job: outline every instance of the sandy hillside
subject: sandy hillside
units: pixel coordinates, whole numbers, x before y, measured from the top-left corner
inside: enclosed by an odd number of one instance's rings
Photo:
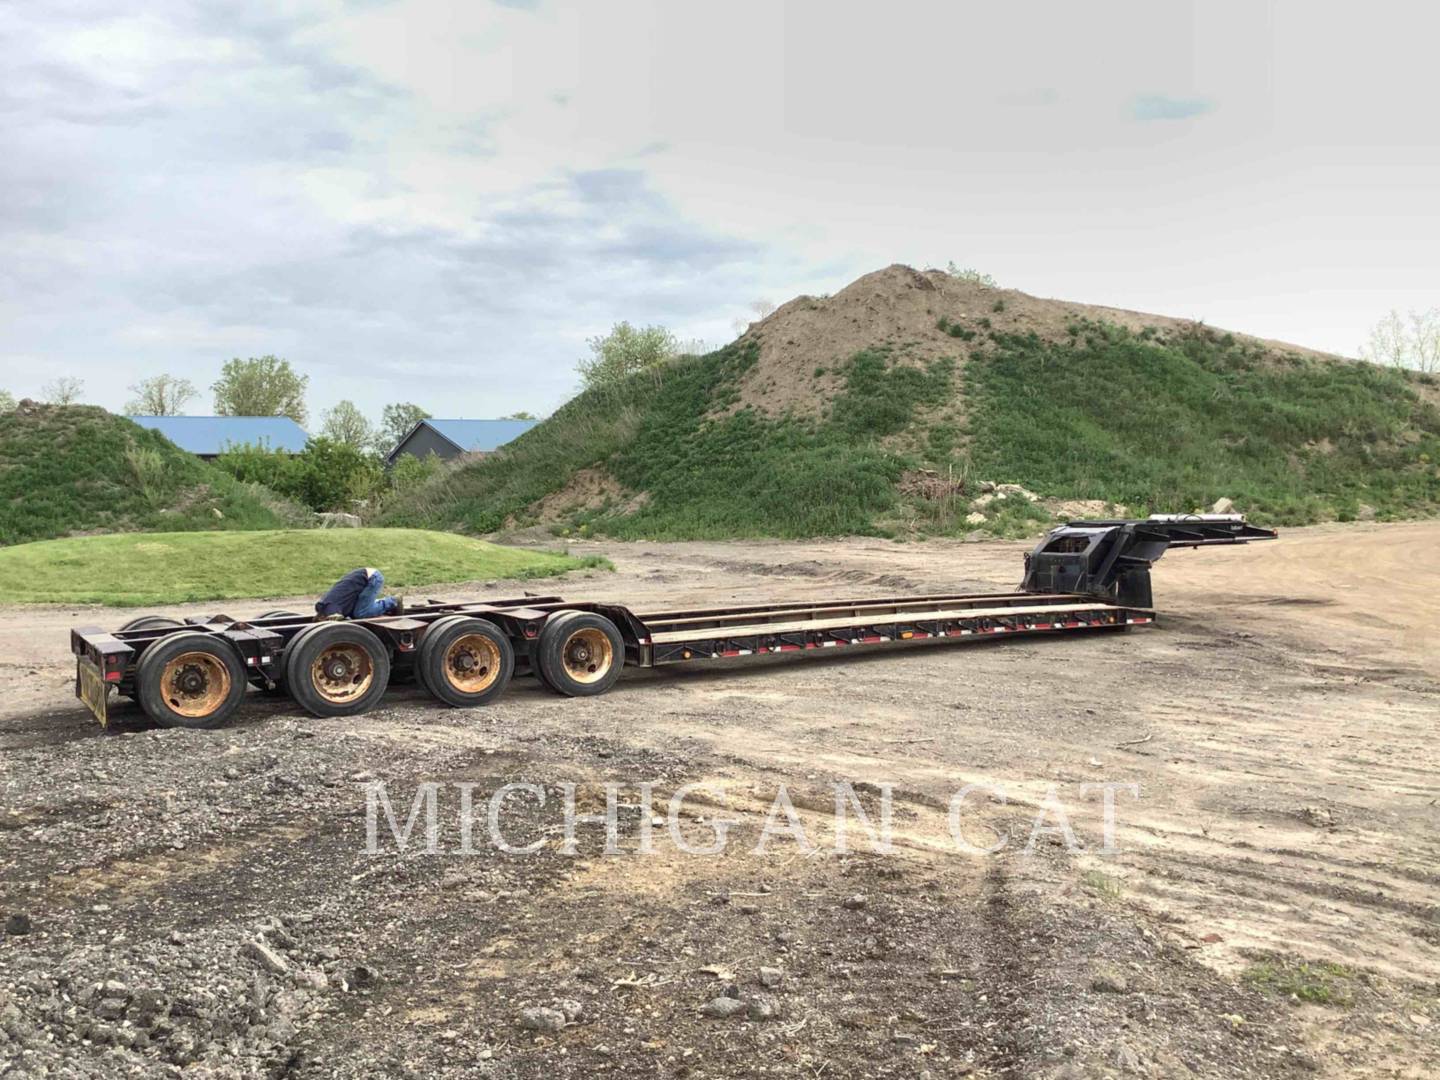
[[[831,369],[860,350],[879,345],[892,345],[907,359],[922,361],[948,356],[963,360],[968,350],[966,342],[939,329],[938,321],[943,317],[983,338],[991,331],[1020,334],[1034,333],[1046,340],[1068,341],[1067,327],[1078,321],[1105,321],[1138,331],[1151,326],[1160,331],[1180,331],[1195,326],[1194,321],[1115,308],[1035,297],[1015,289],[998,289],[963,281],[941,270],[919,271],[899,263],[863,276],[830,297],[798,296],[749,328],[744,336],[760,344],[759,363],[742,379],[742,403],[774,416],[786,411],[813,415],[839,390],[839,372],[830,371],[816,379],[816,368]],[[1281,352],[1342,359],[1301,346],[1238,335]]]

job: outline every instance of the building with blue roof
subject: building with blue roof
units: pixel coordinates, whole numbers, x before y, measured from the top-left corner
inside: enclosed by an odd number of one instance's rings
[[[227,449],[249,445],[296,454],[304,450],[309,435],[293,420],[283,416],[129,416],[132,422],[158,432],[178,447],[205,459],[212,459]]]
[[[464,454],[482,454],[494,451],[535,426],[539,421],[500,419],[445,419],[429,418],[416,423],[387,455],[386,462],[391,465],[403,454],[423,458],[433,453],[444,460]]]

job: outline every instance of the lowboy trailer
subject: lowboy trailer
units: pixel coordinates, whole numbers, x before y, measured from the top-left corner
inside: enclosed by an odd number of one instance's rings
[[[426,602],[395,616],[336,621],[279,609],[241,620],[222,615],[179,620],[153,615],[134,618],[112,633],[89,626],[71,630],[71,648],[77,659],[76,694],[105,725],[111,690],[132,698],[159,725],[215,729],[230,717],[250,687],[285,694],[319,717],[358,714],[376,706],[390,682],[408,678],[451,707],[481,706],[499,698],[514,675],[532,675],[552,691],[569,696],[597,695],[612,687],[625,664],[648,667],[699,660],[833,649],[900,642],[1124,628],[1154,622],[1149,569],[1169,548],[1241,544],[1276,537],[1274,532],[1249,525],[1241,515],[1157,515],[1147,519],[1074,521],[1054,529],[1026,556],[1024,579],[1016,592],[801,601],[681,610],[634,610],[618,603],[565,601],[555,596],[510,598],[471,603]]]

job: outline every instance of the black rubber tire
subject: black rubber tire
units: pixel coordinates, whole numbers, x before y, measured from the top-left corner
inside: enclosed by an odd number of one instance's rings
[[[420,666],[418,657],[417,655],[412,670],[414,684],[428,694],[432,694],[423,671]]]
[[[478,618],[456,616],[439,620],[428,628],[421,640],[416,661],[417,680],[435,698],[454,707],[470,707],[488,704],[503,694],[513,674],[514,666],[513,647],[506,634],[494,623]],[[446,653],[459,638],[474,635],[489,641],[495,650],[496,676],[479,692],[468,692],[456,687],[448,676],[446,668]]]
[[[415,683],[430,696],[435,696],[429,685],[421,658],[423,654],[426,639],[433,633],[440,629],[444,624],[463,617],[452,615],[443,617],[429,624],[421,635],[419,644],[417,648],[413,667]]]
[[[119,627],[117,632],[140,630],[179,628],[185,625],[180,620],[164,616],[151,614],[138,616],[128,621]]]
[[[237,651],[224,639],[214,635],[191,631],[167,636],[146,648],[137,667],[136,676],[136,699],[145,713],[160,726],[213,730],[223,725],[243,699],[248,685],[246,668]],[[178,701],[172,689],[163,685],[163,671],[171,661],[186,653],[201,653],[213,657],[225,670],[229,679],[228,687],[214,709],[203,716],[188,716],[177,710]]]
[[[391,664],[389,650],[374,633],[362,625],[343,621],[319,623],[301,632],[287,648],[284,669],[284,684],[293,699],[313,715],[324,717],[357,715],[374,707],[383,696],[388,685]],[[362,649],[372,669],[371,681],[363,692],[348,700],[338,702],[326,697],[314,684],[311,674],[312,664],[323,651],[344,644]]]
[[[535,652],[538,671],[546,685],[563,696],[595,696],[606,692],[619,677],[624,661],[624,641],[619,631],[611,620],[595,613],[576,611],[562,611],[551,615],[542,628]],[[599,664],[592,669],[593,678],[586,682],[574,676],[565,663],[565,648],[578,633],[589,630],[602,635],[608,644],[608,657],[598,656]]]
[[[559,690],[549,681],[540,665],[538,640],[530,648],[531,672],[538,683],[549,692],[559,694]]]
[[[287,673],[289,657],[301,640],[316,629],[320,624],[313,624],[302,629],[291,638],[280,658],[274,674],[274,679],[276,686],[274,690],[262,689],[263,693],[276,696],[289,694],[287,683]]]

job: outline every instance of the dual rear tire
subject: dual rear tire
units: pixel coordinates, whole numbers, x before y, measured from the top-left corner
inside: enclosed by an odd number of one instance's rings
[[[167,636],[151,644],[142,654],[135,675],[136,698],[146,714],[161,726],[212,729],[221,726],[243,699],[247,685],[247,671],[236,650],[226,641],[213,635],[190,631]]]
[[[293,638],[285,652],[283,685],[292,698],[310,713],[320,717],[350,716],[365,712],[374,707],[384,695],[390,681],[391,661],[388,648],[373,632],[361,624],[345,622],[322,622],[306,628]]]
[[[614,623],[603,615],[581,611],[560,611],[552,615],[545,623],[531,654],[532,664],[542,685],[563,696],[596,696],[611,688],[620,675],[624,660],[624,641]]]
[[[150,645],[142,655],[135,674],[137,697],[143,710],[161,726],[212,729],[221,726],[243,699],[248,683],[248,672],[236,649],[219,636],[194,631],[168,635]],[[388,648],[371,631],[357,624],[325,623],[309,627],[294,638],[285,652],[283,685],[296,702],[316,716],[346,716],[365,712],[379,702],[388,685],[391,665]]]
[[[470,707],[489,704],[503,693],[513,674],[515,661],[512,643],[501,628],[487,620],[455,615],[432,623],[421,640],[415,667],[417,681],[433,696],[452,707]],[[561,611],[550,615],[530,651],[531,666],[538,680],[551,691],[566,696],[594,696],[608,691],[619,677],[624,661],[624,640],[613,622],[600,614],[581,611]]]
[[[453,707],[470,707],[488,704],[503,694],[514,672],[514,651],[508,636],[495,624],[487,620],[458,615],[444,618],[430,625],[421,639],[415,663],[416,679],[432,696]]]
[[[223,724],[245,696],[248,673],[237,651],[222,637],[194,630],[165,636],[145,649],[136,671],[136,693],[143,710],[161,726],[212,729]],[[326,717],[358,715],[378,705],[389,684],[392,664],[388,647],[366,626],[351,622],[323,622],[307,627],[292,639],[284,654],[283,685],[292,698],[313,715]],[[515,660],[512,644],[502,629],[488,620],[456,615],[431,623],[421,639],[415,666],[417,679],[434,697],[455,708],[486,705],[502,695],[513,675]],[[619,677],[624,660],[624,642],[613,622],[597,613],[564,610],[549,617],[530,655],[537,675],[549,689],[566,696],[593,696],[606,692]]]

